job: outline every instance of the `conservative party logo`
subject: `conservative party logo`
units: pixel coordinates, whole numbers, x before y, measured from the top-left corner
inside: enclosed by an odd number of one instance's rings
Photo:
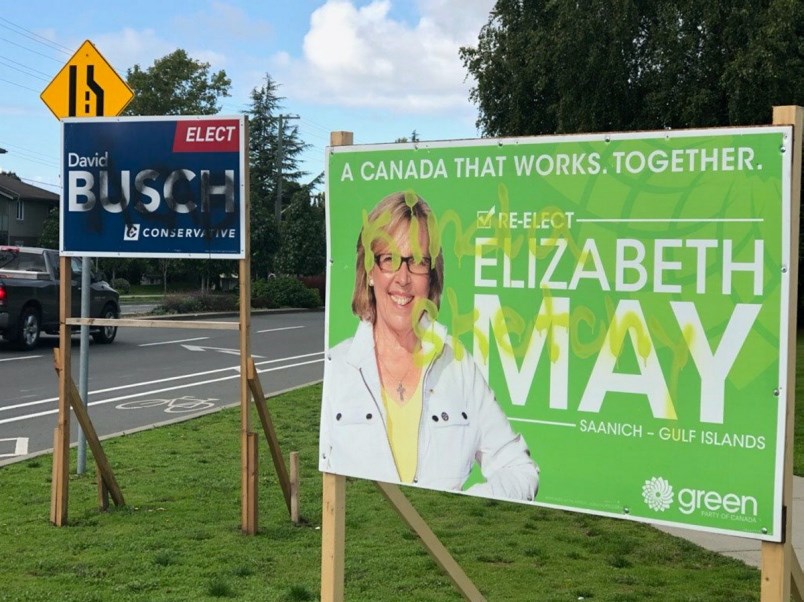
[[[125,224],[124,227],[124,241],[135,241],[139,240],[140,230],[140,224]]]
[[[672,486],[666,479],[659,477],[654,477],[645,481],[642,490],[642,494],[645,502],[651,510],[663,512],[669,508],[674,499]]]

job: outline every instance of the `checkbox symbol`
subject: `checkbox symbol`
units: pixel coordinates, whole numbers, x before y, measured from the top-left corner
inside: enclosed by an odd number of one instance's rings
[[[484,211],[477,211],[476,217],[477,221],[477,228],[491,228],[493,225],[493,219],[496,212],[496,207],[492,207],[490,210]]]

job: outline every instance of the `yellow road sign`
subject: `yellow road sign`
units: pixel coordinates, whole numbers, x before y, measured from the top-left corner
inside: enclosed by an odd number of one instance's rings
[[[126,83],[114,70],[88,39],[81,46],[39,96],[57,118],[72,117],[98,117],[119,115],[134,96],[133,92]]]

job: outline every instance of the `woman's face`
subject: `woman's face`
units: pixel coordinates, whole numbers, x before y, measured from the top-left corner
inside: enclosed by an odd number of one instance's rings
[[[383,271],[376,263],[369,274],[373,283],[376,305],[376,328],[387,329],[398,335],[410,333],[420,317],[423,306],[421,300],[428,300],[430,276],[429,272],[421,274],[411,272],[408,264],[404,260],[399,263],[398,271]],[[396,244],[396,249],[401,257],[411,257],[413,253],[410,237],[409,224],[403,224],[393,237]],[[429,257],[429,239],[425,224],[419,230],[419,249],[424,257]],[[393,249],[382,246],[374,249],[375,255],[391,254]],[[414,307],[418,308],[418,315],[413,315]]]

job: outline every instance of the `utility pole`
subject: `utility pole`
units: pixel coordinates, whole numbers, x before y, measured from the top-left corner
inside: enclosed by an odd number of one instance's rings
[[[280,114],[278,117],[278,132],[277,155],[277,193],[275,203],[275,220],[278,228],[281,221],[282,199],[283,160],[283,148],[284,126],[284,121],[291,119],[299,119],[299,115]]]

